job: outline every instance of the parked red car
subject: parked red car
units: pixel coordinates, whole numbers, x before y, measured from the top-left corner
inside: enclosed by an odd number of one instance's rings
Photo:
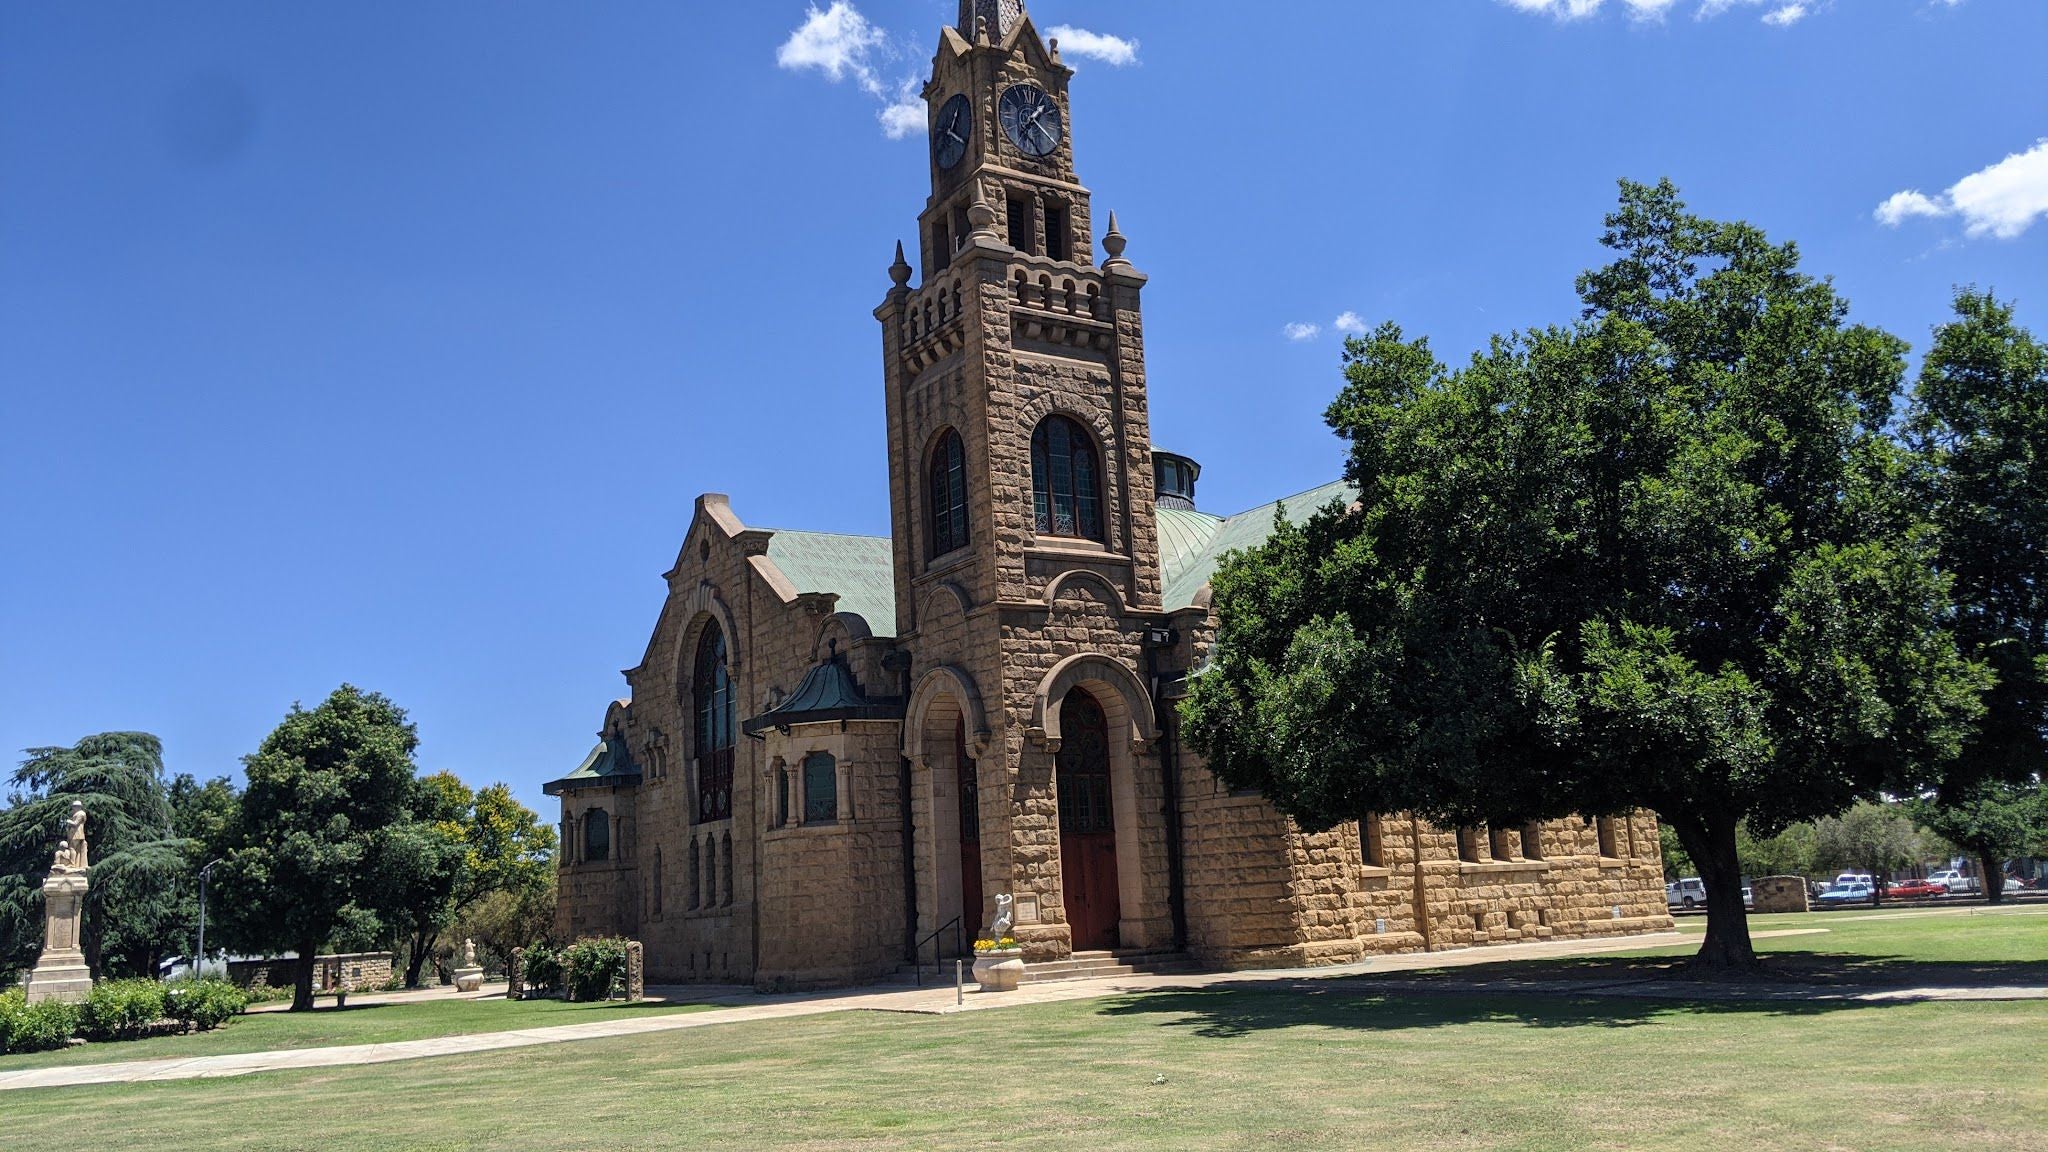
[[[1939,883],[1916,879],[1893,884],[1888,887],[1887,895],[1894,899],[1916,899],[1943,896],[1947,895],[1947,887]]]

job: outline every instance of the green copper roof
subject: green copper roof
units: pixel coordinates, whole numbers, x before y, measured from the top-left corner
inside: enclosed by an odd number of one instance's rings
[[[1193,511],[1161,508],[1158,512],[1164,603],[1169,610],[1190,606],[1201,588],[1209,581],[1224,553],[1261,544],[1271,536],[1276,510],[1284,506],[1287,522],[1299,524],[1334,499],[1352,500],[1357,492],[1345,481],[1336,481],[1224,518]]]
[[[800,592],[838,594],[837,610],[861,615],[875,636],[896,635],[893,553],[890,538],[814,532],[774,530],[768,544],[767,556]]]
[[[904,701],[899,698],[871,699],[862,692],[845,660],[835,652],[828,659],[812,667],[789,698],[759,716],[746,720],[741,727],[749,735],[758,735],[771,727],[786,728],[792,725],[849,720],[900,719],[905,713]]]
[[[585,786],[613,786],[639,782],[642,773],[629,759],[623,746],[616,746],[609,740],[597,744],[577,768],[565,776],[544,785],[544,794],[556,795]]]

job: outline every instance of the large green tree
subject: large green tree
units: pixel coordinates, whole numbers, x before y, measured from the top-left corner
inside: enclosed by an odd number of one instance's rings
[[[1754,966],[1740,890],[1736,831],[1744,820],[1765,837],[1952,760],[1983,683],[1940,625],[1945,591],[1930,563],[1931,541],[1905,492],[1903,451],[1887,431],[1905,367],[1902,341],[1849,320],[1832,284],[1801,272],[1797,250],[1748,225],[1690,214],[1670,184],[1625,184],[1602,240],[1614,258],[1577,281],[1584,312],[1575,323],[1500,338],[1455,371],[1391,324],[1346,345],[1346,383],[1326,419],[1350,445],[1346,473],[1359,495],[1226,560],[1213,581],[1221,625],[1211,662],[1183,707],[1190,741],[1230,785],[1255,787],[1306,827],[1322,828],[1372,812],[1412,810],[1446,826],[1649,808],[1669,823],[1709,889],[1709,926],[1697,963]]]
[[[1823,817],[1814,823],[1813,858],[1822,868],[1855,868],[1872,875],[1872,904],[1880,904],[1890,873],[1920,860],[1927,853],[1927,844],[1905,804],[1865,800],[1837,816]]]
[[[32,748],[9,779],[8,807],[0,813],[0,973],[33,965],[43,941],[41,886],[72,801],[85,804],[92,868],[84,910],[83,941],[89,966],[99,975],[154,975],[159,960],[178,949],[191,902],[182,841],[175,831],[166,794],[161,741],[146,732],[106,732],[84,738],[71,747]]]
[[[415,789],[417,735],[403,711],[384,696],[344,684],[313,710],[296,706],[245,762],[246,788],[221,841],[222,860],[209,901],[226,943],[247,949],[298,953],[293,1010],[311,1009],[315,958],[330,941],[359,939],[374,928],[387,887],[378,873],[397,827],[408,822]]]
[[[1919,806],[1922,822],[1981,860],[1989,898],[2002,899],[2002,860],[2027,849],[2037,784],[2048,769],[2048,348],[2015,322],[2014,309],[1987,292],[1964,289],[1954,297],[1955,320],[1938,327],[1918,380],[1906,433],[1914,450],[1913,475],[1939,532],[1938,566],[1952,580],[1955,632],[1964,650],[1996,673],[1983,716],[1969,734],[1963,756],[1936,796]]]
[[[391,909],[392,925],[404,933],[409,952],[405,975],[407,987],[418,987],[425,963],[435,952],[446,929],[491,893],[506,892],[517,898],[545,884],[552,875],[556,832],[516,800],[507,785],[495,784],[475,792],[445,771],[415,781],[410,822],[392,830],[380,869],[380,881],[386,888],[379,905]]]

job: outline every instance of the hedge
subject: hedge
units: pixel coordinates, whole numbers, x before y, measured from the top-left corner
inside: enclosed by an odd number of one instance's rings
[[[622,938],[608,937],[582,940],[567,946],[561,953],[561,962],[571,1000],[579,1001],[604,1000],[625,975],[628,941]]]
[[[81,1011],[78,1005],[51,1000],[27,1005],[24,991],[17,989],[0,994],[0,1050],[9,1053],[28,1053],[65,1047],[79,1028]]]
[[[138,1038],[154,1023],[165,1017],[165,995],[163,985],[154,980],[138,978],[102,981],[94,984],[85,1003],[81,1024],[84,1034],[91,1040],[121,1040]]]

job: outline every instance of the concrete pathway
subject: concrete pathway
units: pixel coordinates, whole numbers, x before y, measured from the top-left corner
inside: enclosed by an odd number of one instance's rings
[[[1565,980],[1543,981],[1384,980],[1380,975],[1527,960],[1580,956],[1684,944],[1697,936],[1676,931],[1609,939],[1505,945],[1447,952],[1389,955],[1340,966],[1173,975],[1145,975],[1027,984],[1008,994],[979,994],[971,985],[961,994],[951,985],[912,989],[886,986],[859,990],[777,996],[757,995],[743,988],[649,987],[652,997],[723,1005],[712,1010],[388,1043],[281,1050],[0,1072],[0,1090],[237,1076],[263,1072],[361,1065],[698,1028],[731,1023],[787,1019],[855,1010],[947,1014],[1154,992],[1217,987],[1286,989],[1316,987],[1454,994],[1490,991],[1701,998],[1708,986],[1672,981],[1633,980],[1604,983]],[[1891,1001],[1903,999],[2048,998],[2044,989],[1890,989],[1866,991],[1735,986],[1724,990],[1750,998]],[[1825,927],[1755,932],[1753,938],[1825,933]]]

